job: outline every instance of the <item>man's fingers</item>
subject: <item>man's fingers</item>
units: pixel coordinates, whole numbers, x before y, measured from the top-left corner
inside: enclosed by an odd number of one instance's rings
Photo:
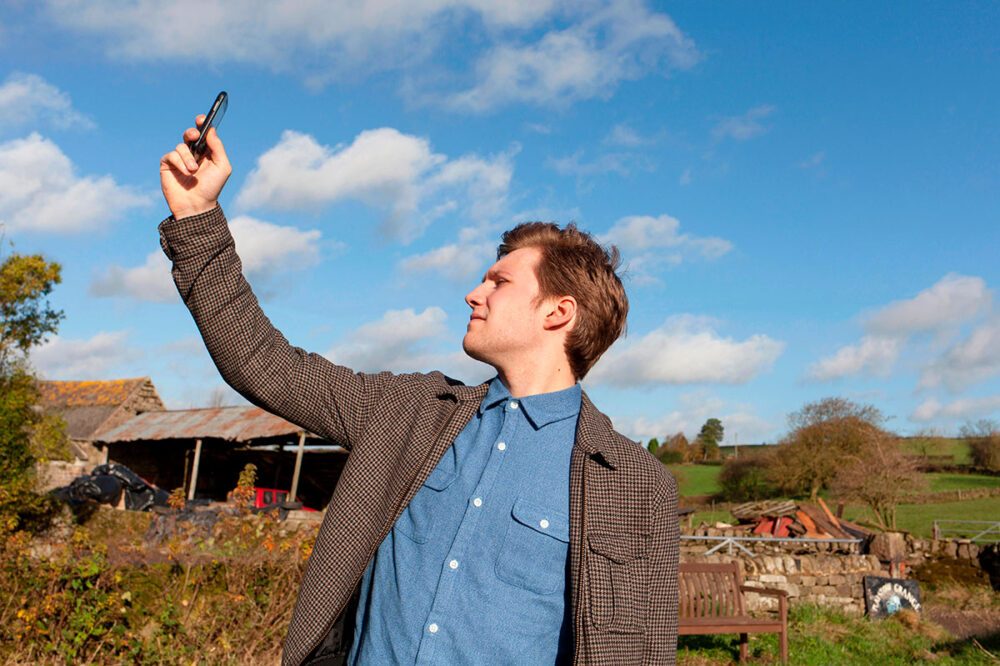
[[[191,172],[186,165],[184,160],[176,149],[164,155],[161,159],[161,171],[163,165],[164,165],[186,176],[190,176]]]
[[[200,134],[199,130],[195,128],[189,128],[183,133],[182,137],[185,142],[191,142],[195,141],[199,138]]]
[[[187,143],[181,142],[175,149],[176,152],[184,162],[189,172],[193,173],[198,170],[198,163],[195,159]]]
[[[206,143],[210,152],[212,161],[221,168],[226,169],[230,169],[228,158],[223,144],[214,127],[211,127],[206,134]]]
[[[196,123],[196,127],[200,128],[202,124],[206,118],[206,114],[200,114],[195,117]]]

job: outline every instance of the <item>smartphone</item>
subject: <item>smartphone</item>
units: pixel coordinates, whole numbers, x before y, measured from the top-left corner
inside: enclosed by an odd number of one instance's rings
[[[200,137],[195,141],[188,144],[196,160],[200,162],[204,154],[207,147],[205,139],[208,130],[213,127],[218,127],[228,107],[228,95],[225,91],[221,91],[218,95],[214,102],[205,119],[199,127]]]

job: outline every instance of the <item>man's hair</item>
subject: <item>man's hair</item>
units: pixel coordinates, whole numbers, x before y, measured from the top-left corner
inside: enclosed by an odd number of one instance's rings
[[[576,380],[581,380],[601,356],[625,331],[628,308],[628,299],[620,279],[616,272],[621,261],[616,246],[602,247],[589,233],[579,230],[573,222],[562,228],[553,223],[525,222],[505,232],[497,251],[497,260],[520,248],[533,247],[540,249],[541,257],[536,268],[536,277],[539,283],[541,299],[571,296],[577,301],[576,323],[565,341],[565,350]]]

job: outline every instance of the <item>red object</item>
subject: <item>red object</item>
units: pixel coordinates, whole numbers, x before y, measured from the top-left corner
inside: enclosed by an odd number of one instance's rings
[[[770,534],[774,528],[775,520],[770,518],[763,518],[752,531],[753,534]]]
[[[256,509],[268,506],[275,503],[287,501],[288,491],[276,489],[255,487],[255,495],[253,505]],[[301,509],[308,511],[316,512],[317,510],[304,506]],[[301,497],[297,501],[302,502]]]

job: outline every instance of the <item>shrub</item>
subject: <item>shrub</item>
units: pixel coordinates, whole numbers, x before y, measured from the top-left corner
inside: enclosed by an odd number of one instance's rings
[[[719,478],[719,482],[722,489],[720,493],[725,500],[739,502],[752,501],[776,497],[780,492],[773,480],[770,468],[771,456],[759,453],[752,453],[739,458],[729,458],[723,463]]]
[[[1000,470],[1000,424],[990,420],[982,420],[974,424],[968,424],[962,428],[961,435],[969,442],[971,458],[975,466],[993,470]]]

